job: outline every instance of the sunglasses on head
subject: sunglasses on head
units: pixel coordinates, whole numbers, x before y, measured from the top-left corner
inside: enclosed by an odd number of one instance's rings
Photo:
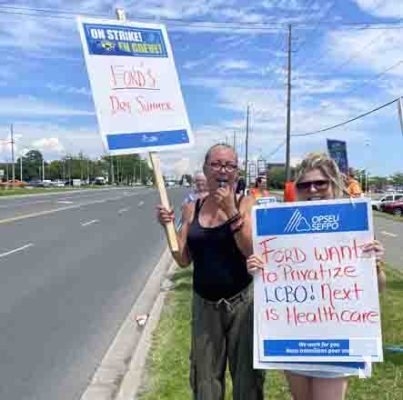
[[[326,190],[329,186],[329,180],[316,180],[314,181],[308,181],[300,182],[296,183],[296,188],[299,190],[307,190],[311,188],[312,186],[317,190]]]

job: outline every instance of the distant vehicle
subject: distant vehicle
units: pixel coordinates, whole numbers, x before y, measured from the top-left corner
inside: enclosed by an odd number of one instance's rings
[[[27,183],[29,185],[27,186],[36,187],[45,187],[44,183],[40,180],[32,180]]]
[[[97,177],[95,178],[93,183],[96,185],[105,185],[106,183],[106,179],[103,177]]]
[[[62,181],[60,180],[56,180],[51,182],[51,186],[56,187],[64,187],[65,185],[66,184]]]
[[[388,193],[380,197],[379,199],[371,201],[372,209],[379,211],[383,211],[385,205],[401,199],[403,199],[403,193],[399,193],[395,192],[396,193]]]
[[[13,187],[23,187],[27,186],[27,183],[23,181],[17,180],[15,178],[14,182],[13,180],[9,180],[4,182],[0,182],[1,187],[2,186]]]
[[[388,203],[384,205],[383,206],[383,211],[397,216],[402,216],[403,214],[403,199],[401,200],[400,200]]]

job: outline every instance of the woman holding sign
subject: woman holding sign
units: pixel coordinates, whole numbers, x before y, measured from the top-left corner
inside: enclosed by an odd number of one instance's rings
[[[296,176],[295,185],[296,194],[298,201],[328,200],[333,199],[342,198],[345,192],[345,188],[342,176],[335,161],[330,158],[325,154],[315,154],[310,155],[302,161]],[[310,371],[294,370],[285,373],[290,386],[292,394],[294,400],[344,400],[347,389],[347,374],[320,370]],[[381,291],[385,285],[385,275],[381,268],[381,258],[383,254],[383,246],[375,240],[362,248],[363,252],[375,254],[377,262],[378,280],[378,285]],[[264,267],[263,262],[258,255],[253,255],[248,258],[247,263],[250,270]]]
[[[181,267],[186,267],[193,262],[193,306],[190,380],[195,400],[223,400],[225,391],[225,374],[227,359],[233,383],[233,400],[263,400],[263,371],[253,369],[253,298],[252,277],[247,270],[246,259],[252,252],[252,241],[250,211],[255,199],[234,193],[235,184],[238,178],[238,159],[233,147],[223,144],[218,144],[210,148],[206,154],[203,169],[208,182],[209,193],[206,197],[185,205],[182,210],[182,227],[177,234],[179,247],[179,252],[172,255]],[[174,220],[173,210],[158,206],[158,218],[160,223],[165,224]]]

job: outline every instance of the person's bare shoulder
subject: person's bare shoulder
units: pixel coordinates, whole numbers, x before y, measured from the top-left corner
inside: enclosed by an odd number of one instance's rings
[[[185,224],[185,223],[190,224],[193,220],[195,208],[195,202],[191,202],[184,204],[182,207],[182,223]]]
[[[252,196],[243,196],[243,197],[240,204],[240,212],[249,212],[251,209],[256,203],[256,199]]]

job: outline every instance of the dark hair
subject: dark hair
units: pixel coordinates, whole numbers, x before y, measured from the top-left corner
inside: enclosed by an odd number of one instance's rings
[[[262,183],[262,182],[264,178],[263,176],[260,176],[256,178],[255,184],[255,188],[257,188],[260,183]]]
[[[227,149],[232,150],[235,155],[237,162],[238,160],[238,156],[234,148],[230,145],[226,143],[217,143],[209,148],[206,153],[205,155],[204,164],[205,165],[207,164],[213,150],[214,150],[217,148],[222,147]]]

